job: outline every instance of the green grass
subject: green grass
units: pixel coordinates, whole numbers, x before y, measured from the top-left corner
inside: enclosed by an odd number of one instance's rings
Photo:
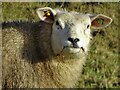
[[[40,19],[38,18],[35,10],[39,7],[43,7],[48,6],[54,8],[64,8],[69,11],[73,10],[82,13],[89,13],[100,14],[98,13],[104,14],[112,18],[113,20],[112,24],[108,27],[104,29],[102,29],[104,32],[104,34],[98,33],[94,38],[93,36],[93,41],[91,42],[91,46],[87,60],[86,64],[84,67],[84,69],[78,84],[77,87],[86,88],[120,88],[120,81],[118,81],[118,72],[119,67],[118,62],[118,56],[120,55],[120,51],[118,51],[119,46],[118,43],[118,29],[119,31],[118,24],[118,18],[120,18],[119,16],[118,9],[118,3],[111,3],[107,2],[99,3],[93,3],[95,4],[79,2],[73,3],[68,2],[62,3],[54,3],[56,2],[50,3],[37,2],[35,3],[31,2],[27,3],[15,3],[10,2],[12,3],[2,3],[2,21],[6,21],[21,20],[29,20],[36,21]]]

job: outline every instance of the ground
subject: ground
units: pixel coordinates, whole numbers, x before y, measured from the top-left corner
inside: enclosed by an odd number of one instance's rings
[[[118,8],[119,3],[114,3],[106,2],[98,3],[92,2],[94,3],[87,2],[89,3],[79,2],[67,2],[63,3],[59,2],[37,2],[33,3],[33,2],[22,3],[13,2],[5,3],[6,2],[2,3],[2,22],[5,21],[21,20],[23,21],[25,20],[38,21],[39,19],[37,15],[35,10],[39,7],[43,7],[48,6],[52,8],[63,8],[69,11],[73,10],[81,13],[89,13],[100,14],[104,14],[112,18],[113,20],[112,24],[109,26],[103,29],[100,29],[96,35],[96,36],[93,37],[93,42],[92,40],[91,45],[87,60],[87,61],[84,67],[81,78],[80,77],[79,84],[75,86],[77,87],[84,88],[120,88],[120,81],[117,80],[120,78],[120,72],[118,72],[119,67],[118,62],[119,61],[118,57],[120,54],[118,42],[119,41],[118,32],[119,29],[118,24],[119,13]]]

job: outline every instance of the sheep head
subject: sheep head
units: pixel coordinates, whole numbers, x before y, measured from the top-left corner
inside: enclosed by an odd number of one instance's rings
[[[37,9],[37,13],[40,19],[41,20],[49,24],[50,23],[52,23],[52,28],[51,43],[54,54],[67,53],[72,54],[87,53],[91,36],[91,32],[90,27],[95,28],[102,28],[108,26],[112,21],[112,19],[111,18],[101,14],[96,15],[86,14],[81,14],[77,12],[70,12],[62,11],[55,9],[53,9],[49,7],[45,7],[43,8],[39,8]]]

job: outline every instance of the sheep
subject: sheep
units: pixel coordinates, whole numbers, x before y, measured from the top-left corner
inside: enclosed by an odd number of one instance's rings
[[[68,12],[68,11],[61,10],[57,9],[53,9],[49,7],[42,7],[44,8],[39,8],[36,10],[37,14],[40,19],[38,22],[24,21],[2,22],[2,38],[3,36],[2,43],[3,41],[2,47],[3,51],[2,58],[2,87],[5,88],[70,88],[75,87],[80,77],[80,75],[82,71],[83,66],[85,63],[89,48],[92,35],[91,34],[90,28],[96,29],[103,28],[111,24],[112,20],[111,18],[102,14],[95,15],[89,14],[83,14],[73,11]]]

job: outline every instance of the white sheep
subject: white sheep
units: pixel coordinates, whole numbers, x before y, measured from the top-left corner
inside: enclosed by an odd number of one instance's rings
[[[112,22],[111,18],[101,14],[96,15],[86,14],[81,14],[77,12],[72,12],[62,11],[48,7],[43,7],[45,8],[39,8],[37,9],[37,13],[41,21],[39,22],[9,22],[3,23],[3,28],[2,26],[3,32],[2,31],[3,37],[3,53],[2,57],[3,61],[3,70],[2,74],[3,78],[2,82],[3,88],[57,88],[55,87],[63,88],[74,87],[77,82],[78,82],[86,57],[89,47],[91,35],[90,27],[93,28],[100,28],[108,26]]]

